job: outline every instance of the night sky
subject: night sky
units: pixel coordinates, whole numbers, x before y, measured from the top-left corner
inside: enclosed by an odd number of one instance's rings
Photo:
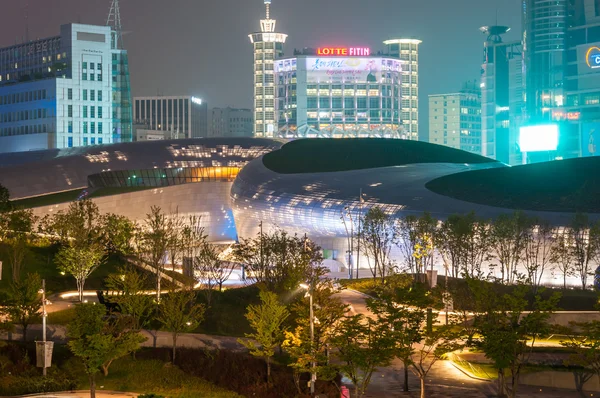
[[[366,46],[375,51],[383,48],[382,40],[395,37],[415,37],[421,39],[420,80],[421,132],[427,135],[427,94],[458,91],[464,81],[479,78],[484,36],[478,30],[479,26],[495,24],[497,11],[499,24],[511,26],[511,30],[505,40],[518,39],[520,30],[520,0],[273,0],[271,16],[277,20],[277,31],[290,35],[286,44],[286,55],[291,55],[294,48],[326,46]],[[192,94],[206,99],[210,106],[252,107],[252,52],[247,34],[259,30],[259,19],[264,17],[264,6],[261,0],[121,0],[121,9],[125,46],[129,52],[133,95],[169,95]],[[0,47],[22,42],[25,35],[25,4],[29,4],[29,39],[59,35],[59,24],[73,22],[105,24],[111,0],[1,0],[0,25]]]

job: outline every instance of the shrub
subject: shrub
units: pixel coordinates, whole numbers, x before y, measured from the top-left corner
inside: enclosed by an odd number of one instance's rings
[[[138,398],[165,398],[164,396],[151,393],[148,394],[138,395]]]

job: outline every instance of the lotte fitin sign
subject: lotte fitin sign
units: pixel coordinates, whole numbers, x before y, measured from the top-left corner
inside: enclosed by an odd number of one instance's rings
[[[370,48],[361,48],[363,47],[358,48],[336,47],[325,47],[323,48],[317,48],[317,55],[326,56],[370,56]]]

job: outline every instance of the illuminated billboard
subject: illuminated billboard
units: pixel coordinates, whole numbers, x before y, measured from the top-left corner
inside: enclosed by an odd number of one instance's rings
[[[559,134],[558,125],[554,124],[550,124],[546,125],[539,125],[520,127],[519,144],[521,152],[553,151],[557,149]]]
[[[382,71],[401,71],[401,65],[399,60],[379,58],[349,58],[341,57],[329,58],[331,57],[322,58],[306,57],[307,83],[329,82],[346,83],[377,83],[381,81],[382,75]]]
[[[600,48],[596,46],[592,46],[587,50],[585,59],[587,64],[589,68],[595,69],[600,68]]]
[[[583,157],[592,156],[596,156],[600,155],[598,151],[600,144],[600,123],[583,123],[581,133],[582,155]]]
[[[370,49],[362,47],[321,47],[317,49],[317,55],[332,56],[370,56]]]

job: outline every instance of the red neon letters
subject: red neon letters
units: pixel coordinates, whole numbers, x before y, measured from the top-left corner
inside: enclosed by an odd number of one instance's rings
[[[370,56],[370,48],[362,48],[330,47],[325,47],[323,48],[317,48],[317,55],[326,56]]]

